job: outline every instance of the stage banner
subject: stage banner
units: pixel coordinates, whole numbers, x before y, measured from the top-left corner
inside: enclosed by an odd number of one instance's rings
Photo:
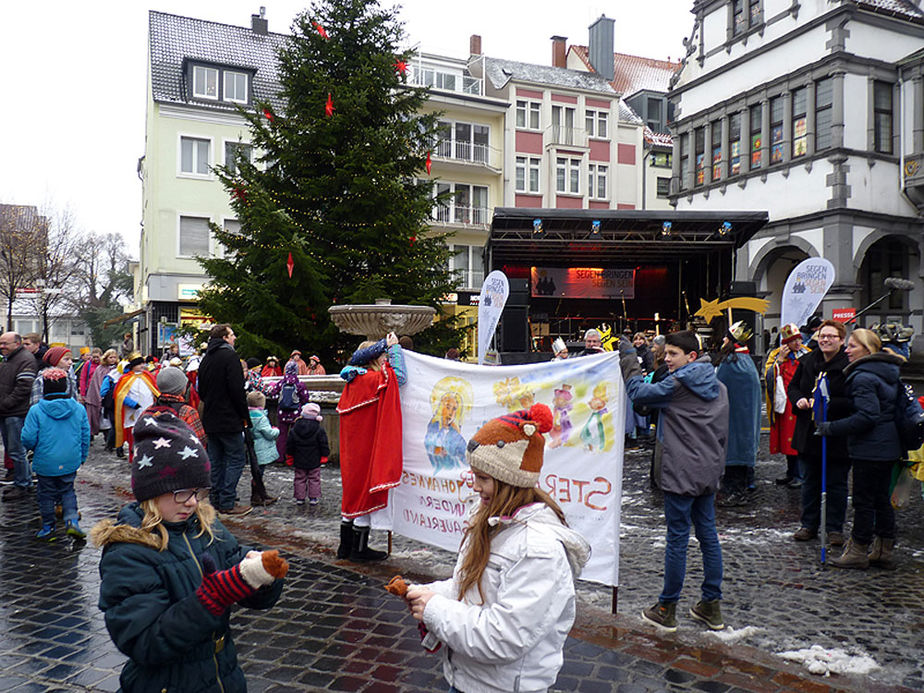
[[[401,389],[404,466],[402,481],[392,495],[393,530],[404,536],[454,552],[458,551],[468,507],[480,501],[473,491],[471,473],[465,459],[467,441],[486,421],[503,414],[529,407],[537,401],[548,405],[553,412],[554,426],[547,436],[540,486],[560,504],[571,526],[581,533],[593,547],[593,554],[581,578],[608,585],[618,585],[619,536],[626,398],[617,352],[537,364],[491,367],[435,358],[405,351],[408,381]]]
[[[554,297],[608,299],[631,299],[635,297],[634,287],[635,269],[614,269],[574,267],[570,268],[551,268],[531,267],[531,296],[536,297]]]
[[[478,362],[483,365],[500,317],[502,313],[509,294],[509,283],[505,274],[499,270],[494,270],[484,279],[478,303]]]
[[[823,258],[809,258],[797,265],[787,278],[781,299],[781,326],[793,322],[797,327],[801,327],[815,311],[827,292],[835,281],[835,269],[831,262]]]

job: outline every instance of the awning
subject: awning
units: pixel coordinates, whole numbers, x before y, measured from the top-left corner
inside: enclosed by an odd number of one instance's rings
[[[768,212],[731,212],[604,210],[525,208],[496,208],[487,245],[487,254],[492,269],[503,265],[610,266],[626,263],[652,263],[696,257],[739,248],[768,222]],[[537,230],[536,220],[541,220],[541,230]]]

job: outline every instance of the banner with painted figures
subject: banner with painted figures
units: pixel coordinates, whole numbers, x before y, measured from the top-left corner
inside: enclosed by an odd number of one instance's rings
[[[823,258],[808,258],[795,267],[786,280],[781,301],[781,325],[792,323],[798,326],[804,325],[817,308],[835,280],[835,268],[831,262]]]
[[[540,486],[560,504],[570,525],[591,543],[594,552],[581,578],[609,585],[618,585],[618,558],[624,431],[626,400],[617,352],[553,362],[513,366],[481,366],[405,352],[409,381],[401,389],[404,465],[402,483],[394,491],[391,502],[394,532],[454,552],[458,550],[469,507],[479,501],[472,489],[471,471],[466,462],[466,441],[487,421],[502,414],[528,408],[539,401],[550,406],[555,424],[547,436]]]

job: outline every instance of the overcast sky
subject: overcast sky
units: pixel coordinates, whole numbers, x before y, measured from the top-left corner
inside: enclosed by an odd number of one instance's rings
[[[245,26],[264,4],[270,31],[288,33],[292,18],[309,4],[304,0],[165,0],[149,3],[132,0],[6,0],[0,16],[0,62],[4,74],[0,86],[0,202],[70,208],[80,229],[123,234],[136,258],[141,216],[141,186],[136,174],[137,159],[144,154],[147,13],[150,9]],[[692,31],[691,0],[611,0],[604,2],[585,0],[405,0],[400,6],[410,46],[419,43],[422,51],[467,58],[470,34],[482,35],[485,55],[549,65],[552,34],[567,36],[570,43],[587,44],[587,26],[603,13],[616,20],[615,51],[661,59],[681,57],[682,39]]]

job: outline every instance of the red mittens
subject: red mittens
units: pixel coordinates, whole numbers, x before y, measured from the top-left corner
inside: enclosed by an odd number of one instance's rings
[[[233,604],[252,595],[262,586],[271,584],[276,578],[284,577],[288,569],[288,563],[275,551],[250,552],[241,562],[229,569],[216,572],[214,562],[209,555],[203,556],[202,561],[204,573],[202,583],[196,591],[196,596],[209,612],[217,616],[221,614]]]
[[[293,466],[294,462],[294,460],[293,456],[289,455],[288,454],[285,458],[285,462],[287,466]]]
[[[320,459],[320,464],[326,464],[329,460],[329,458],[325,456],[322,456]]]

